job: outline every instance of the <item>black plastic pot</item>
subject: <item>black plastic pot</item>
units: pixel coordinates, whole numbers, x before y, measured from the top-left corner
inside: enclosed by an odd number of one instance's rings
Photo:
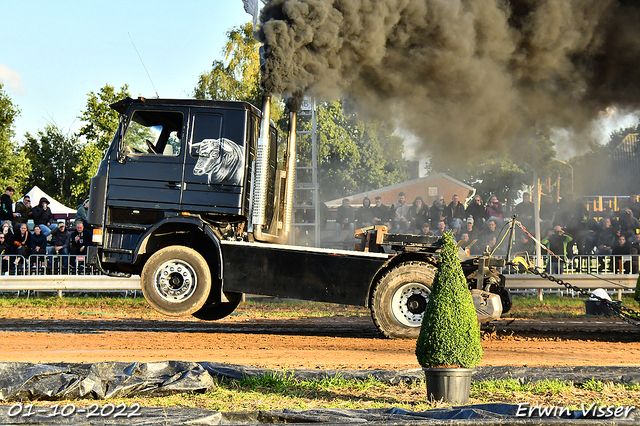
[[[469,400],[471,377],[475,369],[455,368],[422,368],[425,375],[427,395],[429,399],[436,400],[441,400],[456,405],[466,404]]]

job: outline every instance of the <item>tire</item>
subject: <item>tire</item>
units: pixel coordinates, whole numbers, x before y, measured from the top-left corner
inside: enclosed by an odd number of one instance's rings
[[[207,303],[200,309],[191,315],[201,320],[212,321],[221,319],[231,314],[237,307],[242,300],[243,293],[225,293],[229,302]]]
[[[166,315],[173,316],[184,316],[192,314],[202,308],[208,298],[211,288],[211,279],[210,268],[202,255],[190,248],[182,246],[169,246],[159,250],[151,256],[144,266],[141,276],[141,286],[144,297],[153,308]]]
[[[392,269],[379,279],[371,299],[370,307],[373,320],[380,332],[388,338],[417,338],[419,334],[423,316],[436,272],[436,267],[426,262],[413,261],[402,263]]]

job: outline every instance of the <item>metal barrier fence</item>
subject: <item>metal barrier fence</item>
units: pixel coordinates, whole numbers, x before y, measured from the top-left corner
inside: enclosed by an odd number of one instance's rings
[[[542,256],[541,268],[550,275],[573,275],[580,274],[609,276],[607,275],[627,275],[631,274],[636,275],[640,273],[640,255],[577,255],[570,258],[561,259],[549,256]],[[521,274],[526,273],[527,265],[532,266],[536,265],[536,256],[525,257],[520,255],[515,258],[517,266],[503,268],[501,272],[504,274]],[[522,263],[518,263],[518,259],[524,260]]]
[[[26,291],[30,290],[41,291],[84,290],[107,291],[136,291],[141,289],[139,276],[123,277],[112,277],[102,274],[99,268],[86,265],[86,256],[68,255],[32,255],[26,258],[19,255],[1,255],[0,260],[0,291]]]
[[[0,260],[0,276],[17,276],[34,275],[38,276],[55,275],[72,275],[76,276],[95,275],[103,275],[99,269],[86,264],[86,256],[72,255],[32,255],[26,258],[20,255],[3,255]]]

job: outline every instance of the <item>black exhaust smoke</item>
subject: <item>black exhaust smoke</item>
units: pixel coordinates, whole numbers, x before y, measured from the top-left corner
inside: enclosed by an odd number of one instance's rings
[[[355,102],[359,110],[373,118],[394,118],[398,124],[410,130],[423,140],[425,148],[445,150],[457,159],[464,152],[480,149],[504,149],[536,126],[541,130],[559,126],[579,132],[606,107],[637,108],[640,102],[640,2],[614,0],[271,0],[263,8],[257,38],[264,43],[266,51],[262,83],[267,93],[278,93],[288,98],[300,92],[325,98],[348,97]]]

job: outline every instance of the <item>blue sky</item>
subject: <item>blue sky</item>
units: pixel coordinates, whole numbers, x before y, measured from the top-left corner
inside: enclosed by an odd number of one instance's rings
[[[4,89],[21,111],[15,123],[16,139],[22,141],[25,132],[35,133],[52,122],[65,131],[77,131],[81,124],[77,118],[85,107],[88,92],[97,92],[106,84],[119,88],[126,83],[132,96],[155,97],[155,91],[130,40],[130,36],[142,58],[160,97],[189,97],[198,80],[200,74],[210,69],[213,60],[222,59],[221,50],[226,40],[225,33],[232,27],[247,22],[252,18],[244,10],[242,0],[190,0],[181,2],[165,0],[110,1],[24,0],[3,3],[0,27],[0,80],[4,85]]]

